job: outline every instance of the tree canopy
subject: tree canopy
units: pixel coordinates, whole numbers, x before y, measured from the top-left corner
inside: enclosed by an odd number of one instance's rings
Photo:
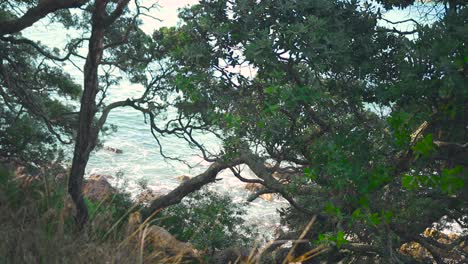
[[[212,164],[206,171],[152,202],[149,207],[153,211],[178,203],[187,195],[214,181],[221,170],[228,169],[242,182],[262,184],[263,188],[251,200],[264,193],[276,193],[289,202],[290,207],[281,212],[282,222],[292,230],[286,236],[302,236],[310,242],[297,246],[296,256],[306,256],[318,244],[323,245],[326,253],[319,257],[330,262],[409,263],[417,261],[399,251],[404,242],[417,242],[428,251],[436,262],[442,263],[461,241],[466,241],[466,234],[452,244],[443,244],[421,234],[436,223],[442,228],[455,223],[467,232],[467,129],[466,106],[468,73],[467,34],[468,10],[465,1],[449,0],[444,1],[382,0],[373,2],[338,0],[296,1],[208,0],[180,11],[181,26],[157,29],[150,37],[140,29],[140,16],[149,10],[135,1],[97,1],[71,1],[67,4],[57,1],[0,1],[0,97],[2,104],[0,111],[0,158],[18,157],[29,161],[38,157],[37,153],[52,155],[69,138],[75,143],[69,190],[78,207],[77,222],[83,226],[87,219],[86,207],[81,197],[81,186],[87,162],[110,111],[117,107],[131,107],[143,113],[155,138],[170,135],[182,138]],[[82,32],[82,37],[71,41],[64,56],[22,36],[20,31],[52,12],[54,21]],[[104,105],[107,89],[120,83],[122,76],[145,87],[142,96]],[[72,59],[83,60],[83,86],[77,85],[53,63]],[[211,133],[222,141],[222,151],[213,153],[194,137],[195,133]],[[390,20],[385,14],[399,9],[407,10],[411,16],[400,21]],[[57,97],[67,96],[75,100],[82,95],[79,113]],[[240,166],[245,163],[259,178],[247,179],[241,175]],[[165,121],[162,114],[172,108],[177,110],[177,117]],[[77,51],[88,43],[86,55]],[[113,75],[111,69],[118,69],[121,76]],[[68,10],[78,7],[79,15]]]
[[[208,160],[226,159],[248,164],[260,180],[242,179],[235,166],[230,168],[242,181],[262,183],[265,188],[258,193],[277,192],[291,203],[291,208],[283,211],[283,221],[300,232],[314,215],[318,219],[308,237],[312,241],[336,245],[328,261],[356,257],[362,261],[370,253],[385,262],[410,261],[396,251],[404,242],[417,241],[430,251],[436,261],[442,261],[444,255],[437,250],[444,247],[422,236],[423,231],[434,223],[457,222],[466,228],[466,107],[467,89],[466,4],[455,1],[421,4],[414,1],[382,1],[382,6],[354,1],[203,1],[198,5],[180,12],[185,25],[176,29],[161,29],[157,36],[164,43],[174,43],[169,55],[178,67],[173,83],[183,93],[178,110],[188,116],[196,116],[198,122],[217,128],[224,147],[222,154],[214,157],[205,152]],[[402,21],[390,21],[382,17],[385,9],[411,7],[422,13],[433,12],[434,18],[427,22],[421,16],[408,20],[413,29],[404,32],[392,26]],[[278,178],[287,172],[291,177]],[[392,27],[382,25],[382,21],[389,23]]]

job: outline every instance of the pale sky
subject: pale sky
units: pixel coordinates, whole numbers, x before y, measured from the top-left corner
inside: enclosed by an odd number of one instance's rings
[[[178,9],[189,6],[195,4],[199,2],[198,0],[148,0],[142,1],[145,6],[149,6],[155,3],[158,3],[160,7],[159,9],[154,9],[151,15],[157,18],[162,20],[161,22],[153,19],[149,17],[142,17],[144,24],[142,28],[146,33],[151,34],[153,31],[155,29],[162,26],[173,26],[177,25],[178,19]]]

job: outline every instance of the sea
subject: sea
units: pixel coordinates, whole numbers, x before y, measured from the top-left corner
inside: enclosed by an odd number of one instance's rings
[[[168,193],[181,183],[177,176],[185,175],[194,177],[203,172],[209,167],[210,163],[204,160],[198,150],[192,148],[182,139],[172,136],[159,138],[164,155],[183,160],[184,162],[164,158],[161,154],[159,146],[151,133],[149,124],[145,123],[145,119],[141,112],[128,108],[116,108],[110,114],[106,123],[118,126],[117,130],[109,135],[102,137],[104,147],[94,152],[89,161],[86,171],[86,175],[97,174],[115,176],[111,183],[115,185],[125,186],[126,190],[135,196],[142,190],[142,183],[158,193]],[[229,195],[235,203],[245,206],[247,213],[245,217],[246,224],[258,226],[259,230],[271,232],[280,228],[278,209],[287,206],[287,202],[280,197],[274,196],[272,202],[259,198],[247,204],[247,199],[252,193],[244,188],[246,184],[237,179],[230,170],[225,170],[220,173],[216,182],[210,184],[208,188],[221,194]],[[144,88],[130,85],[124,88],[112,90],[108,100],[112,101],[138,97]],[[220,151],[220,141],[212,135],[198,133],[194,137],[213,152]],[[241,175],[246,178],[256,179],[255,174],[246,166],[242,166]],[[121,154],[106,150],[106,147],[122,150]],[[159,122],[164,125],[164,119]]]
[[[135,197],[142,191],[142,184],[158,193],[167,194],[181,183],[176,176],[185,175],[193,177],[201,173],[209,167],[210,163],[202,159],[199,152],[188,145],[184,140],[171,136],[160,138],[162,150],[167,156],[176,157],[186,161],[189,165],[179,161],[166,159],[161,155],[159,147],[150,130],[149,124],[145,123],[145,118],[141,113],[131,108],[115,108],[110,114],[106,123],[117,127],[116,131],[100,137],[103,142],[104,147],[93,152],[86,169],[86,177],[92,174],[100,174],[113,176],[111,183],[117,186],[123,186],[125,190]],[[273,202],[260,199],[247,203],[247,198],[251,193],[244,188],[245,184],[241,182],[227,170],[220,173],[216,182],[209,185],[209,189],[224,194],[230,195],[235,203],[243,204],[247,210],[245,218],[248,225],[257,225],[264,234],[271,237],[275,231],[281,228],[278,209],[288,206],[287,202],[279,197],[274,197]],[[67,42],[78,35],[76,31],[66,29],[55,23],[51,23],[49,19],[44,19],[22,32],[24,36],[63,51]],[[159,0],[161,7],[152,15],[163,20],[153,19],[149,17],[144,17],[143,30],[148,33],[161,26],[173,26],[177,24],[177,9],[198,2],[194,0],[183,0],[179,1]],[[123,81],[120,85],[111,88],[105,102],[110,103],[114,101],[137,97],[142,93],[143,87]],[[84,64],[84,60],[76,59],[73,64],[67,63],[57,65],[72,76],[76,82],[82,83],[83,77],[81,70]],[[215,137],[204,134],[197,134],[197,139],[210,149],[216,151],[220,149],[220,142]],[[392,19],[412,17],[413,13],[404,11],[389,12],[385,15],[388,19]],[[255,178],[254,173],[244,166],[241,174],[247,178]],[[106,150],[106,147],[122,150],[120,154]],[[408,24],[397,25],[403,29],[412,28]],[[86,47],[79,50],[86,55]],[[157,122],[164,123],[162,119]],[[152,0],[147,3],[156,2]]]
[[[118,130],[105,135],[100,135],[103,147],[95,150],[92,154],[86,168],[85,177],[95,174],[111,176],[110,181],[115,187],[122,188],[134,198],[145,188],[153,190],[159,194],[167,194],[181,183],[176,177],[183,175],[194,177],[206,170],[210,164],[202,158],[200,152],[190,147],[187,142],[182,139],[173,136],[159,137],[163,153],[167,156],[178,158],[184,162],[164,158],[161,154],[161,150],[150,131],[150,127],[141,113],[129,107],[113,109],[107,119],[106,126],[114,125]],[[210,184],[207,188],[222,194],[230,195],[234,203],[242,205],[246,209],[245,222],[250,226],[256,226],[266,238],[272,237],[275,230],[281,228],[278,210],[288,205],[284,199],[274,196],[272,201],[267,201],[260,198],[248,203],[247,199],[252,193],[244,188],[246,184],[239,181],[228,169],[220,173],[216,182]],[[71,39],[78,36],[76,31],[63,28],[60,24],[52,23],[47,18],[20,32],[24,36],[52,48],[56,48],[64,53],[66,44]],[[139,97],[143,91],[143,86],[132,84],[124,80],[118,85],[109,89],[108,94],[104,102],[109,103],[120,100]],[[158,11],[161,17],[166,17],[166,22],[156,26],[171,26],[177,23],[176,14],[178,8],[196,1],[186,0],[177,5],[169,1],[161,1],[168,3],[167,8],[162,8]],[[83,83],[82,69],[85,61],[76,57],[72,63],[55,64],[72,77],[78,83]],[[195,134],[196,139],[215,153],[221,149],[219,140],[210,134]],[[243,165],[241,175],[246,178],[256,178],[255,174],[247,167]],[[119,149],[123,153],[116,153],[105,149],[110,148]],[[146,23],[144,30],[150,32],[153,28]],[[78,106],[77,102],[61,98],[69,103]],[[173,108],[166,117],[177,114]],[[79,50],[82,54],[86,54],[86,46]],[[163,117],[157,121],[164,125]]]

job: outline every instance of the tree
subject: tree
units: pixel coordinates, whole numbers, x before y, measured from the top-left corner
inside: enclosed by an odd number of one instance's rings
[[[1,103],[0,112],[0,161],[14,161],[32,167],[44,166],[50,161],[59,157],[58,153],[62,143],[71,144],[76,123],[73,106],[66,104],[64,98],[75,100],[79,98],[81,87],[73,81],[71,77],[51,62],[59,62],[65,60],[70,54],[62,57],[40,44],[22,37],[19,31],[29,26],[34,22],[49,12],[65,7],[53,4],[44,8],[43,3],[31,8],[28,13],[18,18],[15,15],[23,8],[30,8],[33,4],[26,2],[1,1],[0,6],[0,96]],[[69,1],[66,6],[71,7],[77,7],[80,1]],[[76,46],[71,45],[69,50],[73,50]]]
[[[180,15],[186,24],[176,29],[162,29],[154,35],[165,47],[178,68],[172,81],[181,94],[176,104],[183,120],[192,120],[193,125],[181,127],[178,135],[200,149],[206,160],[215,162],[206,172],[185,183],[166,196],[154,201],[151,206],[157,209],[177,202],[188,193],[214,180],[220,170],[228,168],[242,181],[262,183],[265,188],[258,193],[277,192],[291,203],[291,208],[283,212],[283,220],[299,233],[311,219],[316,219],[313,230],[306,235],[310,241],[328,245],[328,258],[333,262],[345,259],[380,261],[386,263],[414,261],[399,252],[401,244],[416,241],[429,251],[435,261],[440,262],[465,236],[448,246],[420,235],[434,223],[458,222],[465,229],[467,222],[466,153],[466,90],[463,85],[467,80],[466,44],[466,4],[459,1],[436,1],[432,3],[418,3],[414,1],[380,1],[384,6],[347,1],[203,1],[198,5],[185,10]],[[437,14],[436,19],[427,21],[417,17],[406,21],[391,21],[382,16],[384,9],[409,7],[418,8],[422,14],[429,11]],[[223,152],[217,155],[210,153],[190,135],[198,128],[214,133],[223,141]],[[260,179],[246,179],[241,176],[237,164],[247,164]],[[414,30],[403,31],[392,26],[409,22]],[[256,72],[251,78],[239,72],[243,65]],[[387,22],[392,28],[380,26],[379,22]]]
[[[88,53],[84,67],[84,88],[81,103],[78,128],[73,159],[69,181],[69,192],[77,207],[77,221],[79,226],[83,226],[86,223],[88,216],[86,205],[82,196],[82,186],[85,169],[91,152],[95,147],[97,143],[97,138],[100,131],[100,127],[93,124],[96,112],[96,97],[99,90],[98,68],[101,63],[104,50],[104,41],[106,30],[116,19],[120,17],[128,4],[129,0],[119,1],[112,13],[107,12],[109,1],[98,1],[94,3],[91,20],[91,35],[89,41]]]
[[[53,142],[52,135],[59,140],[76,132],[75,148],[69,190],[78,209],[77,223],[83,227],[88,215],[81,194],[84,170],[109,113],[113,108],[129,106],[143,113],[156,140],[167,135],[179,137],[198,150],[212,165],[204,172],[151,203],[150,208],[154,211],[178,203],[186,196],[215,180],[220,171],[230,169],[239,180],[265,186],[251,200],[263,193],[277,193],[292,205],[282,212],[283,220],[297,234],[312,223],[314,227],[304,234],[309,243],[298,247],[295,254],[305,256],[316,243],[321,244],[323,258],[335,263],[341,260],[390,263],[415,261],[398,250],[403,243],[415,241],[427,249],[435,261],[440,262],[467,237],[462,236],[451,244],[443,244],[420,234],[434,223],[458,222],[466,231],[467,222],[466,153],[466,82],[468,70],[466,57],[467,11],[465,2],[455,0],[426,2],[381,0],[374,3],[351,1],[232,1],[220,0],[204,1],[180,12],[185,24],[177,28],[160,28],[150,38],[139,29],[139,16],[148,9],[133,1],[135,8],[128,8],[130,0],[110,1],[36,1],[1,2],[0,27],[1,44],[15,53],[0,51],[3,109],[0,124],[12,123],[20,127],[36,116],[41,123],[30,123],[38,137],[38,144]],[[14,34],[53,12],[54,20],[83,34],[68,44],[68,54],[60,56],[35,42]],[[49,63],[41,64],[37,59],[43,57],[52,62],[84,58],[84,79],[80,110],[69,118],[64,114],[71,109],[51,100],[50,87],[58,93],[77,96],[78,87]],[[108,88],[119,83],[120,78],[111,73],[116,68],[132,82],[142,84],[146,89],[139,98],[103,104]],[[393,8],[418,8],[423,16],[400,21],[390,21],[382,13]],[[212,153],[195,137],[198,132],[213,134],[224,143],[220,153]],[[15,145],[14,130],[2,125],[8,136],[2,138],[2,156],[24,150],[24,145]],[[240,173],[240,164],[247,164],[259,178],[246,179]],[[179,115],[161,125],[161,115],[175,106]],[[84,43],[88,44],[87,55],[79,54],[78,49]],[[78,16],[68,12],[72,7],[80,7]],[[411,30],[400,30],[399,24],[410,24]],[[424,20],[428,11],[437,16],[430,20]],[[36,95],[41,99],[39,104],[30,98]],[[39,85],[29,89],[29,81]],[[31,68],[40,74],[29,74]],[[160,145],[160,154],[166,157]]]
[[[69,192],[77,207],[77,223],[80,228],[87,222],[87,210],[81,192],[84,173],[90,154],[98,143],[98,137],[111,110],[117,107],[130,106],[138,107],[137,103],[145,103],[152,98],[153,94],[144,93],[140,99],[129,99],[105,105],[104,101],[108,88],[117,84],[122,78],[111,73],[115,68],[120,69],[132,81],[146,84],[148,90],[158,83],[159,76],[149,80],[143,71],[152,60],[157,60],[156,53],[148,53],[151,39],[137,27],[140,23],[139,16],[151,10],[152,6],[141,6],[138,0],[133,2],[135,6],[131,11],[128,7],[130,0],[114,1],[103,0],[89,1],[53,1],[34,1],[19,1],[12,3],[1,2],[2,14],[0,21],[1,40],[15,49],[13,53],[7,52],[5,56],[18,56],[14,62],[9,62],[8,66],[16,64],[20,62],[24,64],[23,69],[16,67],[17,76],[12,76],[2,70],[5,86],[12,95],[1,93],[8,107],[8,115],[13,116],[17,110],[13,103],[19,104],[29,110],[28,115],[41,117],[49,130],[61,143],[72,143],[61,139],[64,133],[74,139],[75,148],[69,181]],[[61,58],[56,52],[50,51],[39,43],[21,37],[20,31],[30,26],[49,14],[53,14],[50,20],[60,23],[66,28],[72,28],[83,35],[73,40],[67,45],[68,53]],[[84,59],[83,76],[83,91],[71,81],[70,76],[61,73],[57,67],[49,67],[50,63],[60,61],[74,61]],[[51,100],[52,94],[51,87],[60,94],[73,95],[75,100],[81,92],[80,112],[73,112],[61,105],[60,100]],[[36,122],[31,125],[43,137],[50,137],[38,139],[40,144],[55,142]],[[36,88],[30,86],[30,81],[39,88],[41,100],[34,100],[32,93]],[[51,109],[51,116],[38,106],[42,100]],[[87,42],[88,45],[87,55],[83,56],[77,49]],[[38,65],[35,59],[40,53],[47,61]],[[33,60],[25,57],[21,48],[34,55]],[[71,14],[70,9],[80,7],[80,13]],[[18,152],[19,148],[5,151],[6,154]],[[9,80],[14,77],[17,85],[13,86]],[[55,131],[53,126],[60,126],[61,131]],[[9,127],[5,126],[7,130],[14,130],[13,126]],[[6,137],[5,142],[15,141]],[[43,68],[47,70],[46,74],[42,74]],[[20,113],[25,111],[20,107]],[[163,76],[164,70],[159,71]],[[104,65],[106,69],[99,69]],[[34,74],[34,67],[38,68]],[[97,117],[98,111],[102,114]]]

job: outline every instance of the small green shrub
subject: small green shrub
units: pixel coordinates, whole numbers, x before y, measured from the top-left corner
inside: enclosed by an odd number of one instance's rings
[[[176,236],[179,240],[191,242],[197,249],[204,250],[213,251],[236,246],[243,246],[249,243],[256,233],[256,228],[243,226],[245,221],[243,218],[246,212],[240,204],[235,204],[228,195],[224,195],[205,189],[203,189],[185,198],[181,203],[170,207],[163,211],[155,221],[155,224],[163,226],[172,234]]]
[[[124,227],[127,222],[128,215],[132,209],[133,204],[129,194],[122,192],[117,192],[106,200],[102,201],[93,201],[85,198],[85,202],[87,206],[90,220],[90,225],[87,225],[91,228],[91,232],[97,239],[107,239],[110,234],[115,239],[122,239],[124,235],[121,228]]]

